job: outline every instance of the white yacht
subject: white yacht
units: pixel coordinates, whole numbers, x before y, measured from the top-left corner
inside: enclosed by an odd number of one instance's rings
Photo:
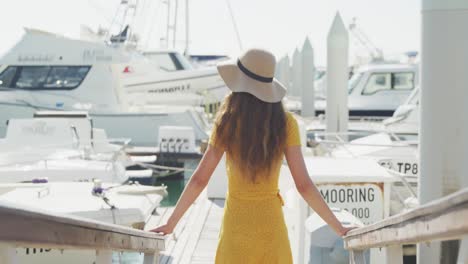
[[[418,84],[418,69],[417,65],[411,64],[371,64],[358,68],[353,74],[348,83],[348,98],[349,114],[351,118],[366,116],[383,118],[392,116],[397,107],[404,103],[405,101]],[[326,78],[323,78],[317,82],[316,93],[317,99],[315,104],[317,114],[323,114],[326,108]]]
[[[125,145],[110,144],[104,130],[93,128],[92,120],[84,113],[77,112],[73,113],[59,112],[39,112],[34,119],[9,119],[6,137],[0,141],[0,182],[15,182],[32,181],[47,178],[52,181],[87,181],[98,179],[108,182],[114,182],[118,183],[127,181],[129,177],[136,178],[147,178],[153,176],[153,171],[149,169],[126,171],[127,167],[146,162],[152,162],[156,161],[156,156],[129,157],[125,151]]]
[[[129,181],[125,169],[125,159],[119,147],[109,143],[103,130],[92,128],[92,120],[82,113],[68,113],[68,118],[52,116],[53,112],[36,113],[39,117],[32,119],[9,119],[7,136],[0,141],[0,201],[36,209],[76,215],[100,221],[142,229],[148,228],[147,224],[162,200],[167,194],[166,187],[145,186]],[[64,252],[43,248],[17,248],[18,260],[22,263],[95,263],[95,252],[68,250]],[[114,258],[120,264],[122,255],[114,252]],[[138,259],[138,254],[133,254],[132,259]]]
[[[6,121],[11,118],[30,118],[37,110],[76,111],[88,111],[93,118],[96,126],[105,129],[111,138],[131,138],[134,145],[155,146],[158,138],[158,129],[159,125],[189,126],[194,128],[197,140],[207,139],[206,123],[203,119],[203,109],[199,106],[207,102],[216,102],[222,99],[227,90],[215,69],[191,69],[183,57],[174,52],[147,53],[146,57],[132,49],[110,43],[77,40],[33,29],[26,29],[24,36],[15,46],[0,59],[0,136],[4,135]]]

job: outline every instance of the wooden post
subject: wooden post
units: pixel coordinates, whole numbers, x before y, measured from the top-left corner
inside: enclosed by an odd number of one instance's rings
[[[326,133],[347,132],[348,114],[348,108],[347,101],[348,90],[347,86],[349,73],[348,72],[348,51],[349,47],[348,38],[348,33],[339,13],[337,13],[335,17],[327,37],[327,99],[325,117],[326,115]]]
[[[307,37],[302,48],[302,86],[301,103],[302,101],[301,115],[304,117],[311,117],[315,116],[315,91],[314,85],[315,77],[314,52],[311,44],[308,38]]]
[[[387,259],[386,263],[393,264],[403,264],[403,249],[402,245],[393,245],[395,246],[391,246],[387,247],[386,252],[386,259]]]
[[[278,60],[277,61],[275,69],[275,73],[274,75],[277,80],[282,83],[283,82],[282,77],[281,75],[284,62],[284,58],[282,58]]]
[[[299,96],[302,94],[302,60],[301,56],[300,51],[296,48],[294,52],[292,60],[293,60],[292,65],[292,83],[289,95],[294,97]]]
[[[308,260],[305,259],[306,253],[305,251],[310,249],[305,247],[306,243],[306,235],[309,236],[311,235],[306,231],[305,226],[305,222],[308,216],[308,210],[309,206],[308,205],[302,197],[299,197],[298,205],[299,209],[298,220],[298,227],[297,225],[298,231],[298,263],[307,263]]]
[[[146,253],[145,252],[143,264],[155,264],[159,263],[159,261],[158,254]]]
[[[112,262],[112,251],[110,250],[98,250],[96,253],[96,264],[111,264]]]
[[[5,264],[15,264],[19,263],[16,253],[16,248],[12,247],[12,245],[8,244],[0,243],[0,263]]]
[[[282,69],[281,76],[282,74],[281,81],[289,91],[290,87],[291,89],[291,84],[290,86],[291,80],[290,74],[291,70],[291,67],[290,62],[289,55],[286,55],[283,59],[282,67],[281,71]]]
[[[363,250],[354,250],[350,252],[350,264],[366,264],[366,260],[365,255]]]
[[[468,264],[468,236],[465,236],[460,242],[459,252],[457,262],[457,264]]]
[[[468,21],[468,2],[457,0],[422,0],[422,18],[421,81],[421,108],[420,137],[420,164],[419,197],[420,203],[424,204],[460,189],[463,185],[467,186],[466,180],[468,171],[467,154],[468,138],[464,135],[468,134],[468,122],[466,98],[468,98],[468,75],[462,69],[468,69],[468,49],[468,32],[466,28]],[[441,263],[442,250],[439,242],[431,242],[430,247],[423,243],[418,245],[418,263],[424,264]]]

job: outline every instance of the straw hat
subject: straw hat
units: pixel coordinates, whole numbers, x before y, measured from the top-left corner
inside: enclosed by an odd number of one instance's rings
[[[263,101],[271,103],[280,102],[286,93],[286,88],[278,80],[274,78],[276,62],[275,56],[268,51],[261,49],[249,49],[235,61],[231,61],[220,64],[217,67],[219,73],[229,89],[233,92],[246,92],[251,94]]]

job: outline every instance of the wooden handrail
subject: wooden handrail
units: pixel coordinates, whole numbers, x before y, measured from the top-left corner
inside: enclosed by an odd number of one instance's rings
[[[165,248],[165,240],[162,236],[148,232],[112,224],[105,223],[81,217],[63,214],[59,214],[37,209],[24,207],[10,203],[0,202],[0,243],[12,245],[14,247],[33,247],[63,249],[85,249],[109,251],[129,251],[145,253],[152,258]]]
[[[368,226],[352,230],[344,239],[345,244],[345,248],[353,252],[357,252],[371,248],[395,246],[433,241],[442,241],[456,239],[460,239],[468,235],[468,187],[457,192],[419,207],[410,211],[393,216]]]

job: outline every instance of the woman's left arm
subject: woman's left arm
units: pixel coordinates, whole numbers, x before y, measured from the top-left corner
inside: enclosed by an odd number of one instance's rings
[[[209,145],[196,169],[190,179],[176,205],[175,209],[165,225],[160,226],[149,231],[153,232],[162,233],[164,235],[172,233],[175,227],[184,214],[187,210],[197,198],[202,191],[207,185],[212,174],[222,157],[224,152],[219,148]]]

